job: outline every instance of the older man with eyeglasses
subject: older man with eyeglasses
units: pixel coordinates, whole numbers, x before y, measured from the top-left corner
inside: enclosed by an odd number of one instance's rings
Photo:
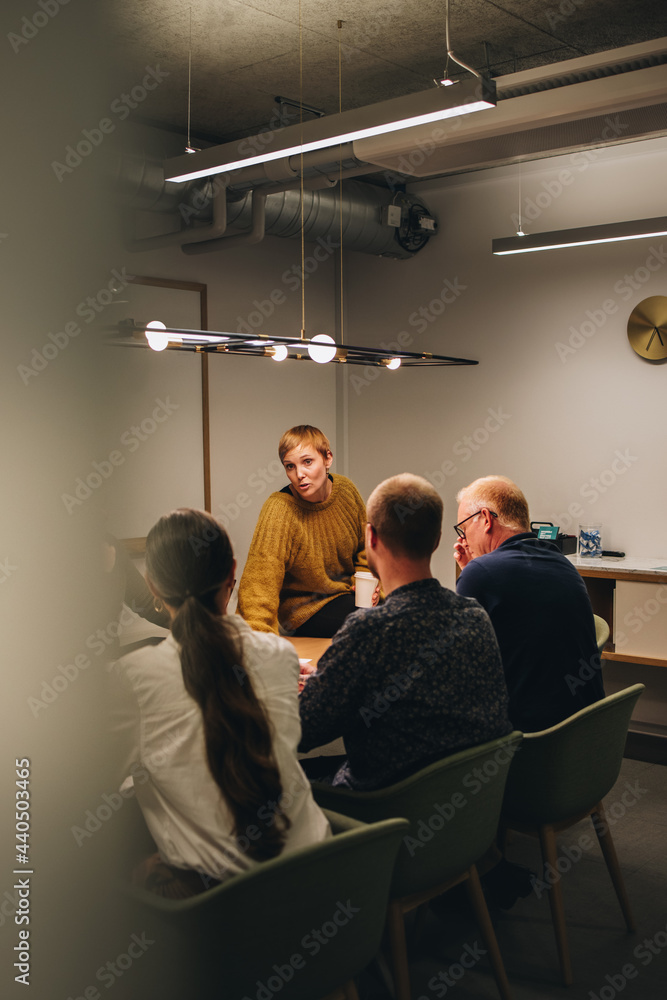
[[[582,577],[552,542],[541,540],[531,531],[528,504],[522,491],[508,478],[496,475],[477,479],[459,492],[454,556],[462,570],[456,585],[458,595],[476,598],[490,616],[499,644],[510,699],[509,715],[514,727],[527,732],[548,728],[604,696],[592,608]]]

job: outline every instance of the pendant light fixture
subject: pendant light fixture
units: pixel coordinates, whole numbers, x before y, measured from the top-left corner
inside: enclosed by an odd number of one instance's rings
[[[115,330],[114,343],[128,346],[150,348],[157,351],[165,349],[230,356],[234,355],[303,361],[314,361],[309,350],[333,353],[329,363],[382,367],[391,370],[407,367],[473,366],[479,364],[477,360],[434,354],[427,352],[412,352],[338,343],[326,334],[297,340],[292,337],[252,335],[170,327],[158,321],[143,323],[127,320]]]
[[[452,53],[449,36],[449,0],[446,0],[446,27],[447,67],[451,59],[473,76],[472,80],[452,81],[448,77],[436,82],[437,86],[426,91],[406,95],[363,107],[320,118],[303,126],[302,113],[300,123],[272,132],[270,145],[263,149],[267,137],[263,134],[261,143],[253,142],[253,137],[216,146],[197,152],[196,156],[183,155],[169,159],[164,164],[165,179],[174,182],[185,182],[260,164],[383,134],[390,133],[495,107],[497,102],[495,82],[476,71]]]
[[[667,235],[667,216],[649,219],[599,225],[526,235],[496,239],[492,240],[492,254],[497,255],[509,255],[590,245],[659,237]]]
[[[344,345],[342,151],[339,151],[339,182],[340,294],[340,343],[328,334],[317,334],[311,338],[306,336],[305,306],[305,282],[301,280],[301,326],[299,340],[292,337],[232,333],[175,328],[154,320],[146,324],[127,321],[120,326],[124,339],[115,341],[130,345],[149,347],[157,352],[167,349],[210,354],[236,355],[267,358],[280,362],[285,360],[312,361],[318,364],[334,363],[386,368],[392,372],[401,367],[471,366],[479,364],[476,360],[433,354],[429,352],[392,351],[379,348]],[[301,267],[302,278],[305,273],[305,239],[303,154],[310,148],[304,140],[306,129],[319,122],[303,124],[303,55],[302,0],[299,0],[299,72],[300,78],[299,125],[286,127],[283,132],[299,129],[299,143],[295,148],[300,157]],[[339,113],[337,117],[342,118],[342,61],[341,31],[343,22],[338,20]],[[471,72],[476,73],[451,54],[449,43],[449,18],[447,5],[447,56]]]

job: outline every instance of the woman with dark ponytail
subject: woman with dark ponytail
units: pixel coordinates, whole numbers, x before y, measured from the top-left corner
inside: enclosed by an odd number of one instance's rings
[[[159,857],[146,867],[143,882],[164,894],[189,894],[289,850],[324,839],[330,834],[326,819],[313,800],[309,785],[295,755],[300,736],[298,705],[298,659],[290,642],[275,635],[253,632],[239,616],[225,614],[237,568],[228,536],[209,513],[183,508],[162,517],[150,531],[146,543],[146,578],[152,593],[163,602],[171,617],[171,635],[157,646],[144,647],[119,660],[112,668],[123,687],[130,724],[122,727],[129,741],[128,763],[146,821],[159,850]]]

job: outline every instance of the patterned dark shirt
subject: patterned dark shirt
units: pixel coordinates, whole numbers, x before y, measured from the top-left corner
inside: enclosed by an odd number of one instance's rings
[[[434,579],[423,579],[393,590],[381,607],[354,611],[334,636],[331,645],[319,661],[317,673],[309,679],[300,698],[302,737],[299,749],[304,752],[342,736],[348,758],[332,783],[362,790],[384,787],[447,755],[511,732],[507,709],[508,697],[497,643],[488,615],[475,600],[457,596]]]

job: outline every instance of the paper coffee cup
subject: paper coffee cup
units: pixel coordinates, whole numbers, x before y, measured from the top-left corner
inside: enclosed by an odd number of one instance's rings
[[[378,580],[369,572],[359,571],[355,573],[355,605],[358,607],[372,607],[372,599]]]

